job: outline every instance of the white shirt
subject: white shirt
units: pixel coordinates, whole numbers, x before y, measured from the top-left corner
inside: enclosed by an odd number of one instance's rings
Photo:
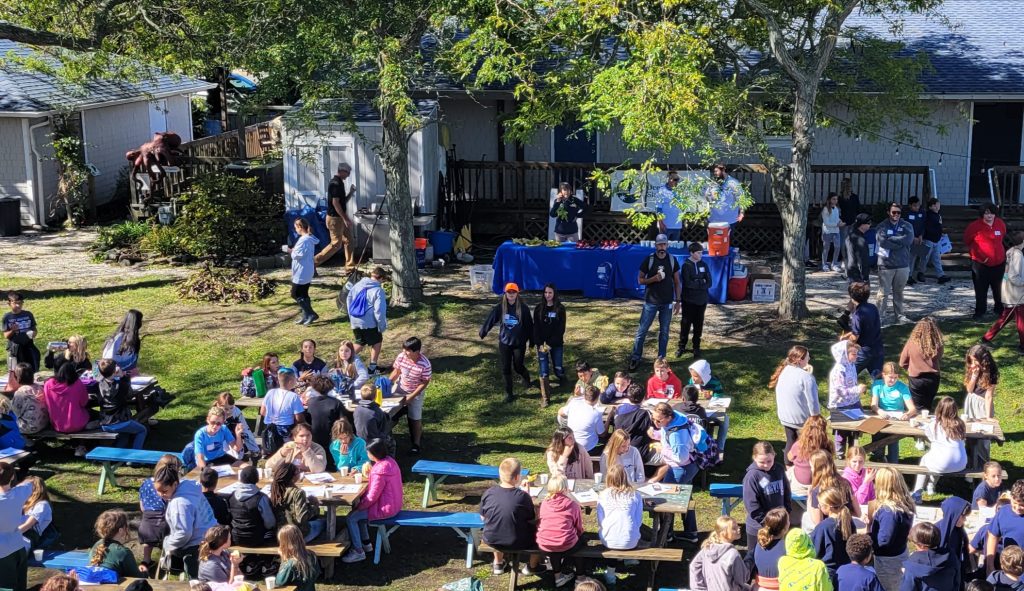
[[[599,493],[597,515],[599,526],[599,536],[603,545],[610,549],[626,550],[635,548],[640,540],[640,527],[643,517],[643,503],[641,495],[635,491],[630,495],[612,494],[612,490],[606,488]]]
[[[573,432],[576,442],[583,446],[588,452],[594,448],[599,441],[599,437],[604,430],[603,414],[582,399],[570,401],[566,408],[567,425]]]
[[[624,454],[618,455],[618,462],[625,472],[631,484],[637,484],[645,481],[644,463],[640,452],[635,448],[630,446],[628,451]],[[602,454],[600,458],[600,471],[607,476],[607,454]]]

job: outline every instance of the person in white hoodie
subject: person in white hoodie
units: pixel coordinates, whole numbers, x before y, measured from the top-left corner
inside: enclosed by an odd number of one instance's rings
[[[839,263],[839,258],[841,249],[840,232],[840,227],[845,225],[840,218],[840,211],[838,207],[838,195],[834,192],[830,192],[821,210],[822,234],[823,249],[821,258],[822,262],[822,270],[826,272],[831,271],[842,272]],[[832,261],[829,265],[828,258],[830,246],[832,250]]]
[[[629,550],[635,548],[640,541],[640,529],[643,519],[643,501],[641,495],[631,486],[631,482],[622,466],[618,464],[612,464],[607,470],[605,478],[605,487],[599,494],[597,513],[600,540],[605,547],[612,550]],[[616,583],[615,566],[608,566],[604,576],[609,585]]]
[[[358,355],[365,346],[371,348],[368,370],[370,374],[376,373],[378,360],[381,350],[383,335],[387,328],[387,297],[380,283],[385,277],[385,270],[378,266],[373,269],[369,277],[365,277],[356,283],[350,290],[347,297],[346,306],[349,313],[350,324],[354,334],[355,351]]]
[[[739,524],[730,516],[720,516],[716,522],[716,528],[703,543],[701,551],[695,556],[689,567],[690,585],[692,591],[748,591],[750,587],[750,573],[739,552],[732,544],[742,535]]]
[[[854,342],[844,339],[832,345],[830,350],[835,362],[829,374],[829,388],[828,407],[830,411],[841,411],[861,408],[861,395],[866,390],[866,386],[858,383],[855,363],[861,347]],[[845,451],[848,446],[857,444],[857,432],[835,431],[834,438],[836,457],[842,460],[845,456]]]
[[[1000,316],[981,339],[981,343],[989,347],[992,341],[998,333],[1009,321],[1011,317],[1015,317],[1018,334],[1018,354],[1024,355],[1024,231],[1013,231],[1008,236],[1011,247],[1006,250],[1006,264],[1001,289],[1002,300],[1004,304],[1004,309]]]
[[[153,479],[154,489],[161,498],[167,502],[165,516],[168,532],[163,541],[163,550],[166,555],[182,560],[185,572],[190,580],[198,578],[199,560],[199,547],[203,540],[206,531],[217,524],[213,511],[203,494],[199,484],[190,480],[181,481],[177,470],[170,466],[163,466],[154,473]]]

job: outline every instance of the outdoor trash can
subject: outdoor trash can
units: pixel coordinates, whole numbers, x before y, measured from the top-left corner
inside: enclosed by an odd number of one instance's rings
[[[0,237],[10,237],[20,235],[20,200],[13,198],[0,198]]]

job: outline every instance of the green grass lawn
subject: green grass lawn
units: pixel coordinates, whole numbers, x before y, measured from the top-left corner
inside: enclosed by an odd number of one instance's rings
[[[275,351],[288,363],[296,358],[301,339],[311,337],[321,343],[320,357],[329,358],[340,340],[352,337],[348,325],[333,320],[334,280],[326,278],[311,291],[315,307],[327,321],[308,328],[292,325],[297,310],[281,285],[274,296],[259,304],[226,306],[179,301],[173,281],[157,275],[94,287],[55,287],[57,280],[0,278],[0,289],[21,289],[40,326],[38,344],[80,333],[88,338],[94,359],[127,308],[137,308],[146,315],[140,370],[155,376],[177,399],[157,416],[161,420],[146,443],[149,449],[179,451],[190,438],[217,393],[237,390],[240,368],[255,364],[265,351]],[[392,312],[381,362],[389,363],[406,336],[421,336],[434,369],[434,379],[426,395],[423,458],[493,464],[514,455],[532,470],[544,469],[543,454],[553,428],[557,404],[541,410],[536,387],[511,405],[502,404],[502,379],[496,363],[495,334],[481,342],[476,330],[494,298],[457,289],[444,289],[417,309]],[[835,334],[831,319],[817,317],[799,325],[773,324],[748,338],[743,330],[725,339],[705,338],[705,353],[734,401],[725,463],[713,471],[710,482],[740,482],[753,441],[766,438],[781,444],[783,433],[774,413],[774,393],[765,386],[771,372],[793,342],[809,345],[824,400],[827,392],[827,373],[832,364],[828,349]],[[452,532],[438,529],[399,530],[393,538],[393,553],[380,564],[339,565],[337,589],[373,589],[387,584],[398,590],[427,590],[471,574],[488,579],[488,563],[478,560],[471,572],[464,569],[463,547]],[[94,540],[90,530],[97,514],[110,508],[138,511],[137,486],[149,471],[121,469],[123,488],[112,488],[102,497],[96,497],[97,467],[75,458],[70,447],[43,446],[34,472],[45,478],[54,502],[55,518],[68,548],[87,548]],[[639,302],[598,302],[569,297],[566,366],[582,357],[609,374],[625,365],[639,313]],[[1003,462],[1012,479],[1023,477],[1019,392],[1024,388],[1024,377],[1014,346],[1004,346],[995,352],[1002,372],[995,405],[1008,440],[1005,446],[993,448],[993,458]],[[980,324],[959,321],[942,323],[947,336],[942,391],[962,401],[961,376],[964,352],[984,332]],[[455,482],[442,485],[436,510],[475,510],[487,482]],[[416,458],[409,455],[405,424],[396,426],[400,464],[405,472],[406,508],[419,508],[423,483],[408,472]],[[719,505],[701,491],[696,494],[699,522],[705,531],[719,513]],[[662,564],[658,581],[661,586],[684,586],[686,568]],[[886,329],[888,359],[895,359],[911,326]],[[967,483],[944,478],[939,484],[939,494],[970,494]],[[644,589],[645,575],[620,576],[619,589]],[[543,580],[525,576],[523,588],[544,588]],[[904,461],[921,454],[904,441]],[[453,270],[452,285],[464,285],[463,271]],[[505,579],[486,581],[486,588],[496,589],[506,585]],[[565,400],[569,388],[562,388],[553,395],[556,402]],[[735,314],[746,315],[752,307],[734,306]],[[689,358],[673,364],[682,375]],[[536,359],[530,356],[527,363],[536,378]],[[650,370],[646,364],[638,373],[645,380]],[[590,515],[587,529],[597,527]],[[43,572],[30,573],[38,582]]]

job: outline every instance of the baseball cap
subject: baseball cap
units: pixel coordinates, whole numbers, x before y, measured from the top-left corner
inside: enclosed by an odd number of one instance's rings
[[[667,235],[663,234],[658,234],[655,240],[655,244],[667,244],[669,241]]]
[[[858,213],[855,219],[854,225],[872,224],[872,220],[870,215],[866,213]]]
[[[520,292],[519,286],[515,283],[514,282],[510,282],[505,285],[504,291],[507,292],[513,291],[518,293],[519,292]]]

